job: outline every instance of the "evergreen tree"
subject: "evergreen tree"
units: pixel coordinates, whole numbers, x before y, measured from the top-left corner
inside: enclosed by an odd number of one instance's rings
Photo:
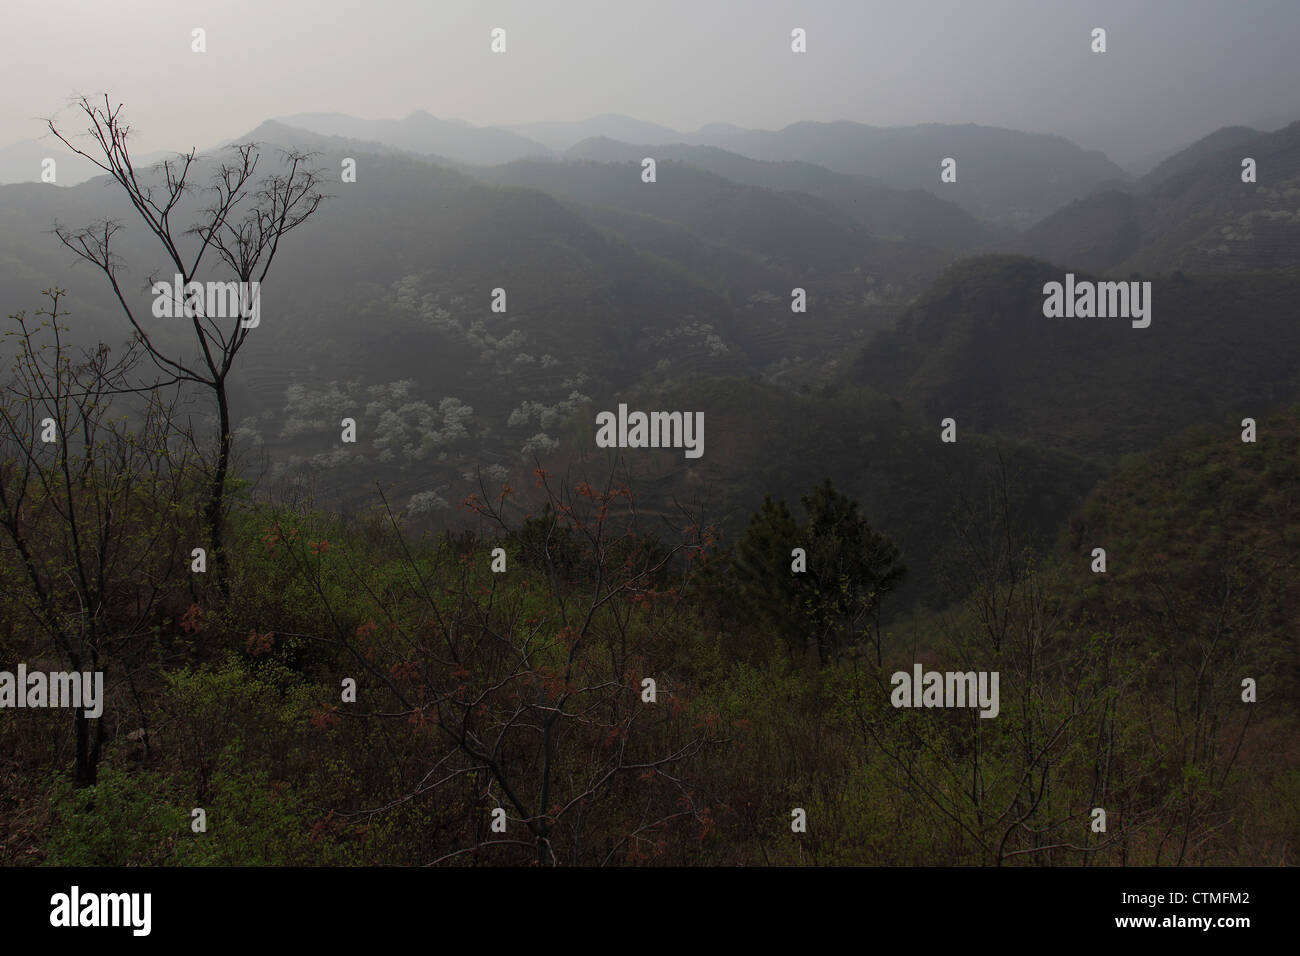
[[[753,515],[732,559],[732,570],[736,585],[736,608],[740,617],[769,628],[796,653],[804,650],[809,636],[798,592],[798,575],[791,572],[791,550],[801,546],[802,533],[784,501],[776,501],[766,495],[760,509]]]
[[[829,479],[800,499],[808,517],[805,527],[808,551],[808,568],[803,597],[806,616],[812,624],[822,662],[834,658],[846,645],[858,642],[869,626],[880,664],[879,612],[883,596],[896,588],[907,571],[899,562],[900,550],[887,536],[875,531],[859,513],[857,503],[835,489]]]
[[[823,664],[835,658],[846,646],[859,642],[866,633],[875,645],[878,664],[881,659],[879,624],[882,597],[896,588],[906,572],[896,545],[859,515],[857,503],[835,489],[829,479],[801,498],[807,520],[799,526],[785,503],[766,497],[758,512],[753,515],[733,557],[733,570],[744,615],[769,627],[797,653],[814,641]],[[796,571],[792,551],[801,547],[806,554],[806,571]]]

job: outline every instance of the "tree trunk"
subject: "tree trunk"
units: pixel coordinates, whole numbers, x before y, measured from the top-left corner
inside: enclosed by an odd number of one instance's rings
[[[97,783],[97,769],[103,737],[102,720],[94,719],[95,726],[93,734],[90,727],[91,719],[84,716],[83,710],[77,710],[74,714],[76,732],[74,786],[78,788],[93,786]]]
[[[95,718],[93,735],[90,728],[91,718],[85,717],[83,709],[76,709],[74,713],[75,734],[74,763],[74,787],[79,788],[94,786],[97,782],[98,765],[104,734],[102,719]],[[74,651],[69,654],[74,672],[81,672],[83,660],[81,654]],[[92,646],[90,664],[92,674],[98,667],[98,654]],[[101,717],[104,701],[100,699]]]
[[[224,382],[220,381],[215,388],[217,400],[220,432],[216,465],[212,478],[205,510],[205,521],[209,535],[212,569],[217,586],[223,597],[228,595],[227,586],[223,534],[225,487],[231,452],[232,440],[229,405]]]

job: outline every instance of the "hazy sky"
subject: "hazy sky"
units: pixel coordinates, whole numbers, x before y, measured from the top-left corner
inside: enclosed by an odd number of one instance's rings
[[[139,151],[204,147],[246,133],[268,117],[310,111],[340,112],[367,118],[401,117],[416,109],[481,125],[621,113],[688,131],[712,120],[772,129],[795,121],[847,119],[877,125],[968,122],[1061,133],[1122,163],[1198,138],[1218,127],[1300,112],[1300,0],[645,0],[309,0],[101,0],[5,0],[0,58],[0,145],[41,136],[40,116],[76,117],[66,106],[72,94],[107,92],[125,102]],[[508,30],[508,53],[491,54],[488,32],[497,25]],[[808,54],[791,54],[789,35],[794,26],[808,30]],[[1108,53],[1090,53],[1090,30],[1098,25],[1108,30]],[[190,30],[207,29],[208,53],[191,53]]]

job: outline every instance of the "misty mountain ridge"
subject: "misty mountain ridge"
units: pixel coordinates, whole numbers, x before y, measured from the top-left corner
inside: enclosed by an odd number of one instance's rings
[[[627,144],[601,136],[581,141],[566,152],[568,158],[622,163],[638,162],[652,151],[656,159],[678,161],[736,182],[780,192],[808,194],[857,220],[873,236],[914,240],[941,246],[964,248],[991,241],[1000,231],[976,218],[955,203],[921,189],[899,190],[877,180],[837,173],[816,164],[801,162],[776,162],[755,160],[717,147],[677,143],[654,146]]]
[[[541,143],[505,129],[475,126],[462,120],[439,119],[420,109],[401,119],[365,120],[337,113],[306,113],[277,118],[284,124],[318,133],[365,141],[376,141],[411,152],[443,156],[455,161],[476,164],[496,164],[530,156],[548,155],[551,151]]]
[[[1192,168],[1201,161],[1224,150],[1239,147],[1265,134],[1262,130],[1241,126],[1230,126],[1221,128],[1171,154],[1137,179],[1134,185],[1138,192],[1148,191],[1177,174]]]
[[[1227,272],[1294,268],[1300,260],[1300,126],[1300,121],[1273,133],[1257,133],[1242,127],[1223,128],[1171,157],[1141,180],[1137,191],[1106,190],[1069,204],[1003,245],[1006,250],[1042,257],[1063,265],[1095,270]],[[1258,182],[1242,183],[1242,160],[1246,157],[1256,160]]]
[[[1294,320],[1292,303],[1300,296],[1300,271],[1246,272],[1238,275],[1153,277],[1150,327],[1136,330],[1123,318],[1046,318],[1043,313],[1045,283],[1062,280],[1064,269],[1037,259],[995,255],[964,259],[942,275],[899,320],[894,330],[880,333],[867,344],[845,376],[845,384],[868,386],[896,398],[905,410],[932,422],[951,415],[975,431],[1114,464],[1122,455],[1146,449],[1189,425],[1256,413],[1300,400],[1300,328]]]
[[[682,141],[683,133],[665,126],[617,114],[603,114],[580,121],[551,121],[533,122],[499,127],[537,141],[556,153],[564,152],[583,140],[598,137],[641,143],[664,144]]]
[[[316,132],[377,141],[415,152],[434,153],[460,163],[498,165],[518,159],[544,157],[598,136],[617,141],[716,147],[753,160],[812,163],[839,173],[873,179],[895,189],[922,189],[960,205],[975,216],[1003,226],[1026,226],[1071,200],[1086,196],[1102,183],[1130,181],[1128,174],[1098,151],[1086,150],[1060,136],[969,124],[875,127],[849,121],[795,123],[778,130],[751,130],[717,122],[686,134],[612,113],[582,121],[515,125],[511,127],[473,126],[437,119],[419,110],[402,120],[363,120],[334,113],[308,113],[280,118],[282,122]],[[940,183],[940,161],[949,157],[959,160],[957,182]],[[531,129],[545,143],[520,133]]]
[[[42,182],[43,161],[54,158],[56,181],[51,185],[74,186],[93,178],[107,174],[91,161],[68,150],[65,145],[49,135],[45,143],[35,140],[25,140],[0,148],[0,185]],[[174,154],[164,151],[156,151],[135,157],[138,164],[149,165]]]
[[[1128,174],[1098,151],[1085,150],[1060,136],[969,124],[874,127],[847,121],[825,123],[799,122],[777,131],[746,131],[738,133],[687,137],[687,143],[717,146],[755,159],[812,162],[837,172],[875,178],[895,188],[920,188],[954,201],[981,218],[1004,225],[1025,225],[1074,198],[1086,195],[1102,182],[1128,180]],[[940,183],[940,161],[951,157],[957,160],[957,182]]]

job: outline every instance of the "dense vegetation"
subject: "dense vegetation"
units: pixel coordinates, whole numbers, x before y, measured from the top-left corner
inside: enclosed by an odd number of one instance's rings
[[[58,669],[60,649],[85,647],[109,686],[100,743],[87,753],[66,710],[3,710],[5,862],[94,863],[1129,863],[1294,862],[1300,772],[1270,741],[1295,732],[1294,573],[1300,538],[1300,409],[1260,424],[1260,444],[1243,444],[1233,429],[1205,430],[1129,465],[1097,490],[1051,554],[1030,547],[1011,472],[984,474],[972,509],[950,525],[964,599],[944,610],[897,618],[877,633],[870,622],[897,575],[899,554],[832,485],[808,490],[805,525],[771,502],[735,550],[695,513],[645,514],[618,473],[557,476],[539,468],[528,488],[495,487],[462,503],[477,525],[465,535],[413,535],[377,490],[374,510],[344,520],[306,501],[244,501],[230,516],[231,601],[190,566],[200,518],[187,496],[188,461],[85,410],[90,445],[68,442],[40,460],[5,459],[3,658]],[[890,707],[889,673],[912,664],[1001,672],[1001,715],[985,721],[974,710],[914,711]],[[807,588],[773,587],[770,563],[804,543],[812,556]],[[1110,549],[1108,574],[1090,575],[1086,555],[1094,544]],[[75,513],[83,546],[52,534]],[[1259,703],[1240,701],[1242,677],[1259,681]],[[1090,831],[1092,808],[1108,810],[1107,832]],[[792,809],[807,811],[808,833],[790,832]],[[190,831],[192,809],[206,811],[207,832]],[[89,583],[68,590],[48,586],[60,577]],[[492,830],[494,809],[504,809],[505,833]],[[11,389],[6,421],[24,408]]]

